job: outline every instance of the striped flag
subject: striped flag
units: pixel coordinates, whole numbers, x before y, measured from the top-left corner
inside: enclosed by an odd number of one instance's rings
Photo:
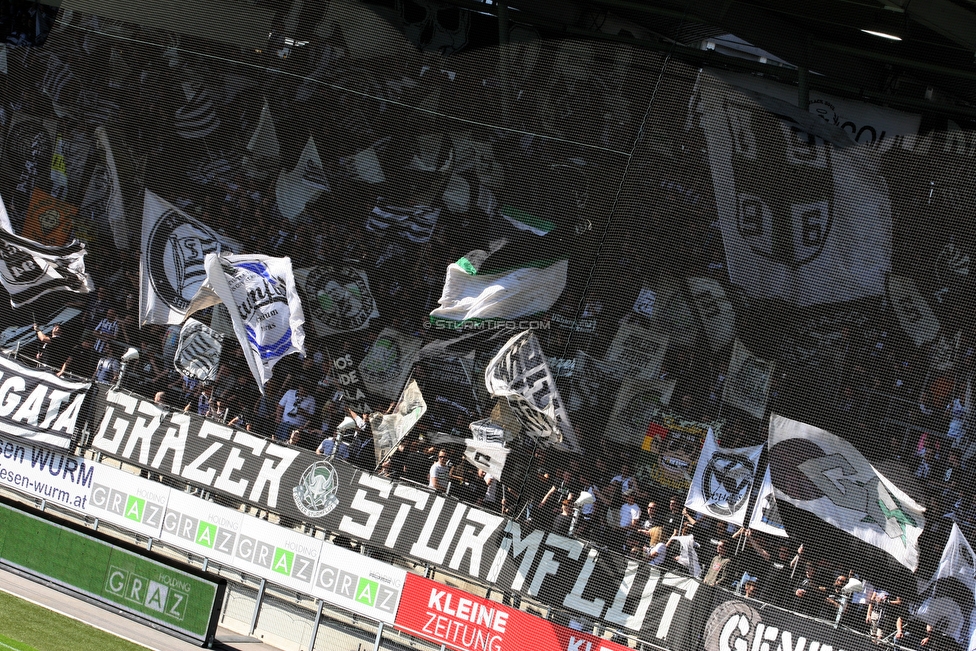
[[[188,317],[181,329],[174,361],[175,367],[182,375],[199,380],[204,383],[211,383],[216,380],[222,348],[223,335],[194,319]]]
[[[407,240],[414,243],[425,243],[429,242],[440,215],[440,208],[434,208],[427,206],[399,207],[384,203],[380,197],[367,219],[365,226],[366,230],[375,233],[383,233]]]
[[[67,291],[83,294],[88,293],[94,288],[91,279],[85,271],[84,258],[87,252],[84,244],[76,240],[63,247],[49,247],[4,231],[0,231],[0,282],[9,293],[12,307],[17,308],[30,303],[42,296],[57,291]]]
[[[175,111],[175,131],[181,137],[187,139],[195,139],[207,137],[220,126],[221,122],[218,116],[212,99],[206,88],[201,84],[194,82],[181,82],[181,88],[186,102]]]

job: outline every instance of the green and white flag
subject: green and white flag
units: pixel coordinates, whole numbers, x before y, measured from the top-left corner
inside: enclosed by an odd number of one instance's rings
[[[566,285],[568,260],[561,260],[548,266],[519,268],[492,274],[481,273],[476,259],[486,254],[482,251],[477,251],[448,266],[445,283],[438,307],[430,313],[431,323],[456,324],[495,319],[515,319],[544,312],[555,304]]]
[[[769,420],[769,467],[776,500],[780,504],[789,503],[812,514],[840,530],[884,551],[910,570],[915,572],[919,559],[918,540],[924,528],[923,508],[879,472],[848,442],[822,429],[774,414]]]
[[[360,374],[370,393],[392,400],[398,396],[405,383],[422,345],[422,339],[405,335],[392,328],[384,328],[379,334],[359,366]]]

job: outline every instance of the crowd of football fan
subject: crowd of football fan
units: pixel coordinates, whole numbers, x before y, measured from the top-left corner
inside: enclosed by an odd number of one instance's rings
[[[465,462],[457,445],[437,445],[424,420],[378,469],[366,416],[349,410],[323,343],[308,332],[306,356],[290,356],[279,363],[263,393],[259,391],[239,349],[227,345],[215,382],[206,386],[177,372],[173,366],[180,326],[138,325],[139,263],[137,256],[94,242],[86,262],[98,290],[78,302],[82,315],[49,333],[38,333],[38,348],[20,353],[58,372],[111,384],[120,379],[122,354],[131,346],[141,351],[137,362],[128,364],[121,384],[174,410],[186,410],[351,463],[398,480],[410,481],[561,534],[575,536],[671,571],[697,574],[709,583],[815,617],[835,620],[855,561],[831,558],[826,551],[812,552],[815,540],[798,541],[731,529],[723,523],[685,510],[685,496],[635,478],[635,452],[604,438],[591,421],[605,425],[605,413],[577,426],[584,456],[567,455],[518,443],[511,457],[524,457],[525,478],[508,485]],[[294,268],[345,260],[369,270],[370,282],[386,326],[421,336],[420,327],[439,297],[446,266],[467,252],[448,230],[439,226],[423,255],[412,260],[393,242],[363,231],[363,218],[375,194],[355,211],[326,211],[313,203],[298,222],[287,221],[275,209],[274,177],[262,182],[241,173],[203,185],[185,184],[184,196],[165,196],[216,230],[239,241],[243,252],[291,256]],[[953,382],[929,381],[928,367],[909,345],[902,348],[884,331],[873,340],[847,341],[846,370],[835,403],[823,407],[825,428],[853,439],[875,437],[884,422],[870,396],[890,393],[912,403],[909,424],[882,446],[890,461],[924,486],[928,530],[943,530],[956,521],[970,538],[976,531],[976,496],[972,491],[967,403]],[[657,234],[649,244],[638,232],[628,233],[612,254],[622,270],[640,256],[672,267],[676,276],[709,276],[727,283],[721,236],[710,215],[704,215],[695,192],[671,180],[662,180],[634,217],[645,231]],[[858,593],[845,608],[843,622],[881,639],[894,635],[906,646],[922,648],[949,646],[952,640],[932,635],[910,615],[909,598],[879,589]],[[684,418],[708,422],[721,416],[722,364],[695,358],[696,350],[678,347],[665,358],[662,374],[679,380],[672,409]],[[565,303],[613,324],[632,308],[588,287],[584,296],[566,294]],[[130,122],[133,146],[150,152],[161,146],[144,126],[163,114],[162,107],[139,101],[119,118]],[[756,444],[765,438],[761,422],[741,415],[721,428],[721,444],[729,446]],[[802,398],[788,371],[776,378],[769,408],[776,410]],[[345,333],[341,346],[361,357],[370,347],[380,328]],[[24,86],[9,106],[28,113],[43,114],[40,90]],[[958,343],[960,376],[968,375],[975,355],[965,338]],[[551,333],[547,352],[572,357],[559,333]],[[641,281],[639,277],[621,273],[619,283]],[[593,497],[577,507],[582,493]],[[701,557],[700,575],[692,556]],[[616,286],[617,295],[634,298]]]

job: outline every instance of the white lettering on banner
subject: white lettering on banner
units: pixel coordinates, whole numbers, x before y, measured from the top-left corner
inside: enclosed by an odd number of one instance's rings
[[[500,546],[489,572],[488,581],[493,584],[497,581],[505,560],[511,549],[511,555],[513,559],[525,553],[515,578],[511,586],[513,590],[520,591],[524,584],[525,577],[528,575],[545,533],[540,530],[533,531],[523,539],[521,535],[521,528],[519,524],[510,520],[505,529],[507,535]]]
[[[470,524],[466,523],[455,547],[449,566],[453,569],[458,570],[466,553],[470,550],[470,559],[468,569],[468,574],[474,576],[481,576],[481,569],[482,551],[497,530],[505,520],[503,516],[494,515],[488,512],[471,509],[467,514],[467,521],[482,525],[479,532]]]
[[[357,510],[368,515],[366,522],[362,524],[356,523],[348,514],[343,516],[339,526],[340,530],[355,536],[367,539],[371,538],[376,525],[383,510],[383,504],[368,501],[366,491],[360,489],[356,493],[350,506],[351,509]],[[364,474],[360,475],[359,484],[375,489],[384,500],[389,498],[391,487],[390,483],[379,477]]]
[[[417,540],[411,547],[411,554],[442,565],[453,540],[454,536],[467,509],[465,505],[455,501],[454,509],[447,527],[443,529],[441,540],[437,547],[431,548],[429,543],[437,525],[442,510],[448,499],[438,496],[435,500],[424,526]]]
[[[408,500],[413,501],[413,505],[407,504],[402,504],[399,508],[392,524],[386,540],[385,545],[390,548],[395,547],[401,531],[411,508],[423,512],[430,496],[430,493],[408,485],[397,485],[394,490],[394,495]]]
[[[91,446],[110,455],[119,454],[138,463],[182,477],[186,480],[215,488],[252,501],[261,502],[272,508],[277,506],[280,482],[284,474],[298,455],[300,451],[273,444],[245,432],[240,432],[211,421],[204,421],[195,435],[195,439],[217,439],[184,465],[184,457],[191,434],[192,421],[189,415],[176,413],[166,414],[152,404],[127,394],[109,390],[105,398],[105,412]],[[256,475],[251,491],[247,493],[249,482],[244,476],[245,459],[261,459],[262,464]],[[150,450],[153,440],[164,426],[165,432],[150,462]],[[164,461],[171,455],[171,463],[164,469]]]
[[[68,435],[73,433],[77,417],[85,397],[85,391],[77,392],[75,397],[67,407],[63,409],[64,403],[71,397],[72,393],[38,383],[25,399],[19,394],[27,390],[27,384],[24,378],[17,375],[11,375],[0,386],[0,417],[10,416],[10,420],[23,423],[31,427],[63,432]],[[0,370],[0,379],[5,374]],[[40,420],[42,411],[45,419]]]
[[[746,603],[730,601],[720,605],[714,610],[705,626],[702,637],[702,648],[706,651],[834,651],[834,646],[840,639],[827,643],[802,635],[795,635],[793,631],[763,622],[761,613]],[[824,632],[833,631],[824,627]],[[811,629],[811,634],[817,629]]]

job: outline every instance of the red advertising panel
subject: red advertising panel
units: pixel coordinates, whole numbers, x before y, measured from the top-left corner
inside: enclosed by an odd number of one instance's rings
[[[628,647],[588,634],[557,625],[524,612],[412,574],[408,573],[395,622],[396,627],[419,637],[458,651],[577,651],[630,651]]]

